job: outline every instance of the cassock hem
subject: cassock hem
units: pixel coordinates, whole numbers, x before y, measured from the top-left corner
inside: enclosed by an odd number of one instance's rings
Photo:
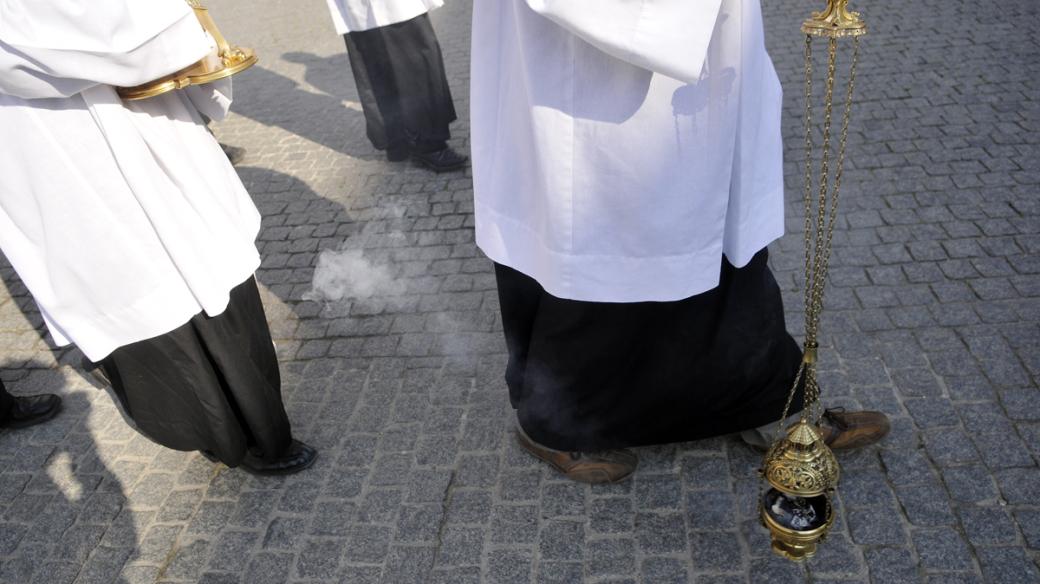
[[[801,349],[786,329],[781,292],[768,267],[768,251],[763,250],[741,269],[724,261],[716,289],[680,301],[617,304],[562,300],[548,293],[530,276],[499,264],[496,268],[503,328],[510,357],[505,375],[510,397],[522,427],[534,441],[558,450],[590,451],[695,440],[758,427],[779,419],[801,363]],[[792,405],[792,413],[801,410],[800,394]]]

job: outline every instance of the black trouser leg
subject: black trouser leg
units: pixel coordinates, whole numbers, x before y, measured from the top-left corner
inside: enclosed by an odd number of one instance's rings
[[[527,365],[527,357],[532,337],[532,332],[540,301],[544,291],[535,280],[506,265],[495,263],[495,271],[500,302],[500,309],[509,358],[505,375],[512,405],[516,408],[523,398],[524,376]]]
[[[257,449],[269,458],[277,458],[292,446],[291,427],[282,402],[277,357],[271,339],[255,280],[251,278],[231,290],[227,310],[213,318],[202,312],[180,327],[162,335],[120,347],[103,360],[102,364],[127,412],[142,432],[158,443],[177,450],[205,450],[230,466],[240,464],[249,448]]]
[[[547,293],[533,278],[505,266],[496,265],[503,327],[510,358],[506,376],[513,406],[517,409],[519,422],[530,438],[557,451],[591,451],[694,440],[762,426],[779,419],[802,356],[797,344],[786,329],[780,289],[767,266],[767,252],[763,250],[742,269],[721,261],[719,286],[696,296],[669,302],[604,303],[563,299]],[[788,414],[801,410],[801,396],[797,395]]]
[[[393,64],[387,54],[385,43],[377,31],[365,31],[358,33],[351,33],[344,36],[360,102],[366,119],[367,134],[370,141],[376,149],[394,151],[407,150],[407,140],[400,104],[400,98],[393,70]]]
[[[457,118],[447,79],[440,47],[428,16],[424,14],[407,21],[345,35],[351,65],[368,128],[369,138],[377,149],[391,150],[401,145],[419,152],[432,152],[444,149],[450,136],[449,124]]]

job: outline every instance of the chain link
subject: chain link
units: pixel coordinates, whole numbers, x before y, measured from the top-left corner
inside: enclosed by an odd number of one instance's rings
[[[843,174],[859,50],[859,38],[854,36],[850,72],[842,115],[837,154],[834,161],[834,178],[832,187],[830,179],[832,152],[833,103],[837,56],[837,38],[829,38],[820,170],[816,201],[813,200],[814,183],[813,176],[813,109],[812,98],[814,63],[812,48],[812,36],[807,35],[805,45],[805,171],[803,200],[805,208],[804,229],[805,259],[804,303],[805,315],[805,356],[797,372],[778,424],[778,438],[785,431],[784,425],[794,398],[800,387],[803,392],[803,417],[815,424],[822,413],[817,373],[816,354],[819,343],[819,329],[837,214],[840,188]]]
[[[850,71],[842,116],[838,149],[834,166],[834,185],[830,188],[831,136],[837,51],[837,36],[829,37],[821,160],[817,199],[814,207],[813,152],[813,86],[814,60],[812,48],[812,35],[807,34],[805,44],[805,169],[803,201],[805,209],[804,228],[805,262],[804,300],[805,320],[805,346],[804,353],[778,423],[777,434],[771,442],[770,451],[783,437],[790,408],[800,387],[803,392],[803,407],[801,418],[815,425],[822,414],[817,370],[820,320],[837,216],[839,194],[843,173],[859,49],[859,36],[854,37]],[[758,503],[763,505],[766,481],[760,481]],[[831,498],[826,496],[826,517],[832,516]]]

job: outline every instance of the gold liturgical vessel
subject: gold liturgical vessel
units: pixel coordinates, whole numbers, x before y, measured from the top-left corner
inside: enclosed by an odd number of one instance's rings
[[[848,10],[848,0],[828,0],[827,9],[815,13],[803,23],[801,30],[805,35],[805,142],[806,152],[804,197],[805,213],[805,346],[803,359],[788,397],[778,431],[779,438],[771,445],[764,459],[762,474],[769,488],[760,496],[760,516],[771,535],[771,547],[777,554],[797,562],[812,556],[833,525],[834,515],[831,498],[839,480],[840,468],[817,423],[820,417],[820,390],[817,377],[818,333],[844,163],[860,36],[866,34],[866,27],[859,14]],[[814,185],[813,63],[812,43],[815,37],[828,38],[828,58],[823,104],[824,119],[820,133],[822,140],[819,175]],[[851,38],[852,47],[846,92],[836,155],[832,154],[832,118],[839,39]],[[788,429],[782,427],[799,388],[803,390],[804,407],[799,421]]]
[[[191,7],[204,30],[210,34],[217,44],[216,51],[189,67],[154,81],[134,87],[118,88],[117,92],[122,99],[135,100],[153,97],[176,89],[180,89],[191,85],[199,85],[213,82],[230,76],[249,68],[257,62],[258,58],[252,49],[230,45],[222,35],[206,8],[197,0],[186,0]]]

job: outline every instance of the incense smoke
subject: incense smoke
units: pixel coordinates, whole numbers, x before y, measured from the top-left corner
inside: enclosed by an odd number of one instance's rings
[[[311,290],[304,294],[304,300],[335,302],[352,299],[380,296],[401,295],[405,290],[404,283],[395,279],[387,267],[373,264],[363,257],[362,250],[356,249],[342,249],[340,250],[325,250],[320,253],[314,273]]]

